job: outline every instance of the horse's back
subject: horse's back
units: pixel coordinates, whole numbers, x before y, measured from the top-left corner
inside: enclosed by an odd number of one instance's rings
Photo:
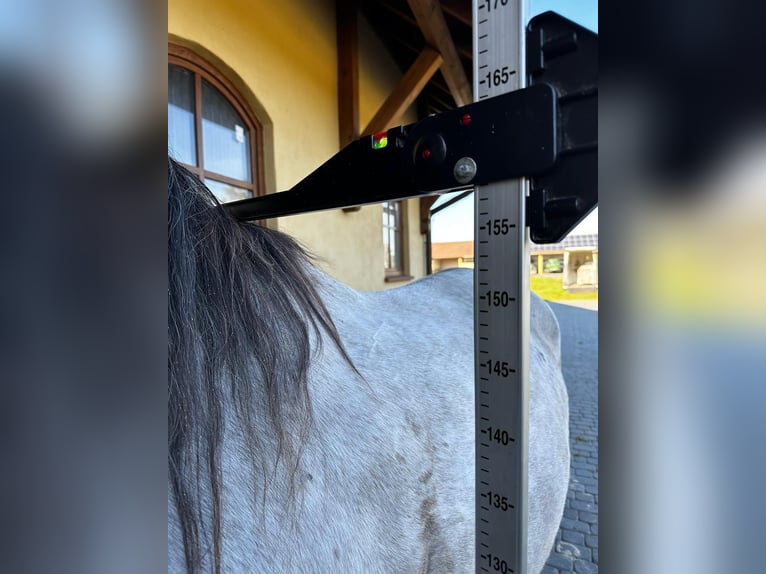
[[[412,283],[408,286],[381,292],[356,293],[336,284],[325,290],[325,298],[351,358],[367,380],[362,385],[364,395],[358,405],[380,430],[375,453],[369,453],[369,477],[358,477],[377,486],[379,477],[387,482],[375,505],[385,522],[399,523],[401,530],[390,534],[413,541],[413,551],[405,568],[395,568],[384,559],[380,571],[423,572],[469,572],[473,570],[474,498],[473,438],[474,434],[472,305],[470,277],[445,274]],[[385,468],[381,477],[378,463]]]
[[[528,564],[529,572],[539,572],[547,559],[560,523],[568,489],[570,468],[568,395],[561,371],[560,329],[554,313],[544,300],[532,293],[530,298],[529,411],[529,476]],[[459,422],[447,412],[444,418],[435,418],[437,432],[450,425],[457,426],[471,437],[471,449],[463,462],[470,461],[469,480],[472,490],[474,483],[474,413],[473,392],[474,370],[473,339],[473,274],[472,270],[454,269],[439,273],[401,288],[381,293],[377,298],[400,309],[404,321],[408,321],[411,339],[427,346],[445,344],[444,348],[427,351],[439,354],[445,362],[440,366],[454,365],[464,379],[452,382],[451,392],[461,393],[455,399],[463,402],[469,396],[465,385],[470,382],[470,411],[466,420],[461,415]],[[470,496],[462,501],[464,511],[474,512],[474,496],[472,491]],[[462,404],[451,407],[463,415]],[[472,561],[465,569],[472,571],[474,567]],[[457,498],[453,498],[453,504],[461,504]],[[451,456],[452,464],[458,459]]]
[[[346,337],[354,359],[378,375],[376,387],[387,387],[392,393],[390,398],[407,408],[410,417],[415,417],[426,440],[418,443],[429,466],[427,471],[434,485],[433,509],[439,537],[431,543],[445,547],[443,556],[450,556],[458,541],[465,542],[449,571],[474,571],[474,438],[475,434],[474,385],[473,274],[471,270],[455,269],[438,273],[396,289],[359,295],[358,304],[365,310],[354,319],[346,317],[354,326],[348,334],[366,332],[367,339]],[[529,572],[540,572],[548,556],[561,520],[569,479],[568,396],[561,372],[560,335],[558,323],[550,307],[534,293],[530,302],[529,523]],[[348,295],[340,295],[334,300],[343,307]],[[334,314],[344,316],[344,310],[335,308]]]

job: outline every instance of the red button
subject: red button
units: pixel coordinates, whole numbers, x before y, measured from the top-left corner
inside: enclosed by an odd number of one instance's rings
[[[472,119],[470,115],[466,113],[462,116],[460,121],[463,126],[466,126],[470,124]]]

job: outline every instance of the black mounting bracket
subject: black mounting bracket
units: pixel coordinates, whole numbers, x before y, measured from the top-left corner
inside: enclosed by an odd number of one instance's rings
[[[532,240],[538,242],[556,242],[581,220],[597,203],[596,170],[597,121],[596,104],[597,35],[551,12],[547,12],[531,20],[527,34],[529,87],[429,117],[419,122],[361,138],[351,143],[288,191],[228,203],[224,205],[239,220],[255,220],[422,196],[522,177],[531,177],[528,217]]]
[[[557,95],[557,145],[558,155],[555,167],[542,174],[530,174],[530,193],[527,203],[527,223],[530,228],[531,240],[537,243],[551,243],[559,241],[598,204],[598,35],[552,12],[547,12],[534,17],[528,25],[526,42],[528,85],[550,85]]]

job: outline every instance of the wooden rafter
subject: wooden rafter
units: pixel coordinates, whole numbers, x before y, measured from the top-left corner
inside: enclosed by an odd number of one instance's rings
[[[464,0],[442,0],[441,3],[443,11],[468,26],[472,26],[472,16],[471,3]]]
[[[430,209],[439,197],[438,195],[421,197],[419,202],[420,228],[420,234],[427,234],[430,229],[431,218]]]
[[[460,56],[470,60],[473,56],[473,54],[472,50],[465,46],[458,46],[457,50]]]
[[[356,0],[341,0],[336,3],[337,50],[338,68],[338,115],[340,148],[359,137],[359,76],[358,53],[358,9]]]
[[[468,104],[472,101],[472,90],[449,30],[439,0],[407,0],[428,45],[437,50],[443,58],[441,69],[443,75],[457,106]]]
[[[372,0],[381,8],[391,14],[403,23],[410,24],[414,27],[417,27],[417,23],[411,14],[406,11],[406,7],[404,10],[400,10],[394,3],[384,0]]]
[[[440,54],[430,47],[426,47],[420,54],[364,130],[363,134],[369,134],[379,132],[398,124],[402,115],[418,96],[422,90],[442,64],[443,60]]]

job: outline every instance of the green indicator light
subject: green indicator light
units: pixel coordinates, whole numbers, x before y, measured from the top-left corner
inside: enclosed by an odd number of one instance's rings
[[[373,140],[372,145],[373,149],[381,149],[386,147],[388,142],[387,135],[387,131],[383,131],[373,135]]]

